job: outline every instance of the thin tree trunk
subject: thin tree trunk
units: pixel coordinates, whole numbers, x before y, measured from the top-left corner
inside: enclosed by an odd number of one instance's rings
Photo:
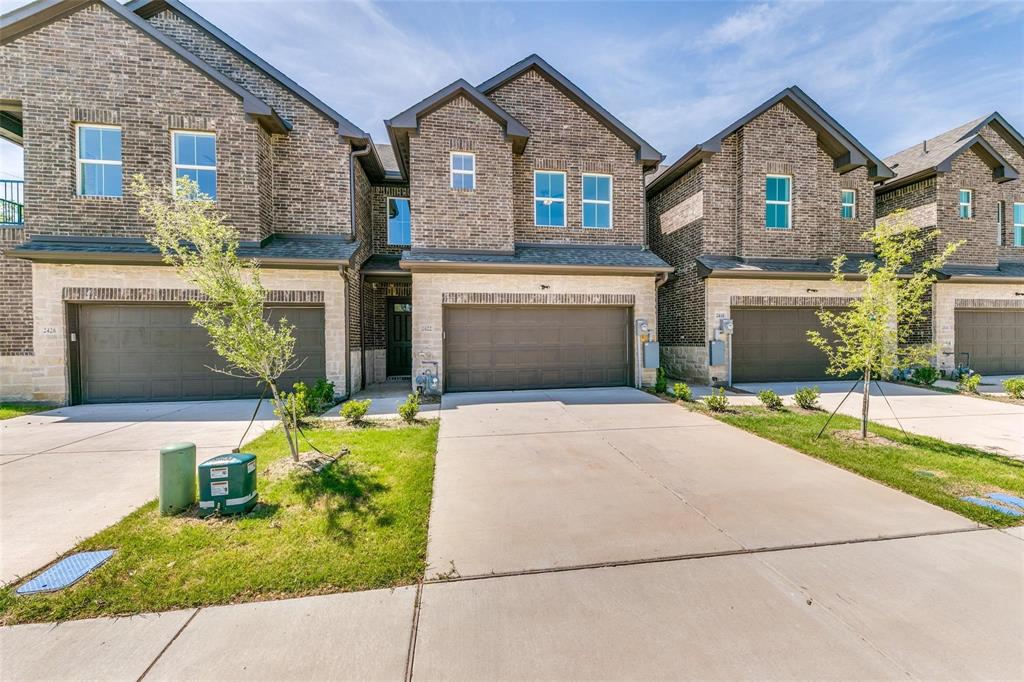
[[[299,462],[299,455],[296,442],[294,441],[293,436],[290,419],[290,411],[288,406],[280,396],[276,381],[270,381],[269,383],[276,406],[291,453],[292,458],[295,463]]]
[[[869,368],[865,368],[863,382],[862,418],[861,431],[862,440],[867,438],[867,433],[869,410],[870,388],[870,379],[871,377]]]

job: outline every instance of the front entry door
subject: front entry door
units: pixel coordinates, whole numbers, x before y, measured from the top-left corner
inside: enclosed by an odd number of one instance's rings
[[[407,298],[388,298],[386,303],[387,307],[387,334],[386,351],[387,355],[386,368],[388,376],[410,376],[412,364],[411,300]]]

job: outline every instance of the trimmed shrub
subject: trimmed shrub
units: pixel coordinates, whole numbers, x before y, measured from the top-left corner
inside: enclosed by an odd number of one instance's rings
[[[820,389],[816,386],[812,387],[800,387],[794,394],[794,400],[799,407],[809,410],[818,409],[819,405]]]
[[[667,392],[667,379],[663,368],[659,367],[656,372],[656,379],[654,389],[656,393],[663,394]]]
[[[677,399],[689,402],[692,401],[692,392],[688,384],[681,382],[676,382],[673,387],[673,391]]]
[[[308,393],[308,402],[311,412],[319,414],[335,404],[335,387],[334,383],[329,381],[325,378],[319,378]]]
[[[1013,398],[1024,399],[1024,378],[1017,377],[1004,380],[1002,384],[1007,393]]]
[[[917,367],[911,372],[910,381],[917,384],[931,386],[938,380],[940,372],[930,365],[925,366]]]
[[[722,412],[727,409],[729,403],[728,398],[725,394],[724,388],[719,388],[718,390],[703,398],[703,401],[706,407],[713,412]]]
[[[783,408],[783,400],[777,393],[771,390],[766,389],[759,392],[757,396],[759,401],[769,410],[777,410]]]
[[[965,393],[978,394],[978,387],[980,384],[982,379],[982,375],[975,373],[966,374],[961,374],[961,375],[958,381],[958,390]]]
[[[340,413],[342,417],[351,423],[359,423],[367,413],[371,405],[371,399],[359,400],[352,399],[346,402],[342,407]]]
[[[404,421],[408,423],[414,422],[420,409],[420,397],[418,393],[410,393],[405,402],[398,406],[398,412]]]

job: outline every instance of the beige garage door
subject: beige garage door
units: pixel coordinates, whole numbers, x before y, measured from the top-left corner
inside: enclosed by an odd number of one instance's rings
[[[209,335],[191,323],[193,311],[188,305],[138,305],[90,304],[78,306],[79,358],[77,401],[88,403],[131,402],[222,399],[258,397],[262,389],[256,381],[239,379],[213,372],[208,367],[224,367],[225,363],[209,346]],[[283,316],[296,327],[295,355],[305,361],[299,369],[282,377],[282,385],[288,388],[296,381],[303,380],[310,384],[325,376],[324,317],[322,308],[270,308],[271,319],[276,320]]]
[[[631,381],[630,344],[630,309],[623,307],[500,306],[480,307],[451,306],[444,309],[444,355],[445,391],[458,391],[615,386],[629,385]]]
[[[815,311],[819,308],[786,307],[782,308],[733,308],[731,313],[734,321],[733,348],[733,382],[823,380],[836,378],[826,374],[827,362],[826,356],[810,344],[807,338],[807,330],[823,331]],[[842,308],[833,308],[838,312]]]
[[[964,361],[963,352],[969,353],[971,368],[982,374],[1007,374],[1024,372],[1024,310],[957,310],[955,314],[955,348],[958,363]]]

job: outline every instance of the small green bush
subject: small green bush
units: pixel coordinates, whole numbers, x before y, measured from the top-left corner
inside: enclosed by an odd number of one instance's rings
[[[759,392],[757,396],[759,401],[769,410],[777,410],[783,408],[783,400],[777,393],[771,390],[766,389]]]
[[[689,402],[692,401],[692,391],[688,384],[681,382],[676,382],[673,387],[673,391],[677,399]]]
[[[970,374],[961,374],[961,375],[958,381],[958,390],[965,393],[978,394],[978,387],[982,380],[982,375],[976,373]]]
[[[820,389],[816,386],[812,387],[800,387],[794,394],[794,400],[799,407],[810,410],[819,408]]]
[[[371,405],[371,399],[359,400],[352,399],[346,402],[342,407],[340,413],[342,417],[351,423],[359,423],[367,413]]]
[[[656,393],[663,394],[667,392],[667,379],[663,368],[659,367],[656,372],[656,380],[654,389]]]
[[[319,414],[335,404],[335,384],[324,378],[320,378],[309,391],[307,400],[311,412]]]
[[[708,409],[714,412],[722,412],[727,409],[729,403],[728,398],[725,394],[724,388],[719,388],[718,390],[703,398],[703,402]]]
[[[420,397],[418,393],[410,393],[405,402],[398,406],[398,412],[402,419],[408,423],[414,422],[420,409]]]
[[[930,365],[913,368],[910,379],[913,383],[930,386],[934,384],[940,376],[938,371]]]
[[[1003,387],[1011,397],[1019,399],[1024,399],[1024,378],[1010,378],[1002,382]]]

